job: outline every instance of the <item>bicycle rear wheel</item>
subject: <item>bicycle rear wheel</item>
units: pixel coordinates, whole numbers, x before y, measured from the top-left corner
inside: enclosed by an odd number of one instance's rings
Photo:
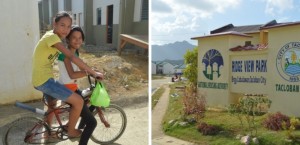
[[[17,145],[36,144],[43,144],[47,142],[45,135],[46,136],[50,134],[50,130],[47,124],[42,120],[38,118],[34,117],[22,117],[12,122],[9,126],[7,130],[4,134],[3,141],[5,145]]]
[[[94,142],[102,144],[109,144],[115,142],[123,133],[126,127],[127,123],[127,118],[125,113],[122,108],[116,105],[112,104],[109,107],[105,108],[101,108],[103,115],[105,119],[109,124],[111,126],[107,127],[103,124],[105,123],[102,123],[100,118],[96,109],[93,113],[97,121],[97,126],[92,135],[91,138]]]

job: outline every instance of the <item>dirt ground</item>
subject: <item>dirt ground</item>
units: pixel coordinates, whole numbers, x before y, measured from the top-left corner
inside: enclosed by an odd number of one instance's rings
[[[90,66],[100,71],[105,73],[105,78],[103,81],[108,92],[113,100],[122,97],[131,97],[144,96],[148,96],[148,56],[139,54],[131,53],[123,53],[120,57],[117,52],[118,51],[112,50],[106,50],[88,51],[84,49],[80,49],[80,58],[86,63]],[[79,87],[82,89],[88,87],[89,85],[87,77],[78,80]],[[58,78],[58,69],[57,64],[54,68],[56,76]]]

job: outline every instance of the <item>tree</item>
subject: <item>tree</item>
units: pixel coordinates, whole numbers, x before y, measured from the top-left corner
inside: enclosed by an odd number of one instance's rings
[[[198,64],[197,66],[198,62],[198,48],[196,47],[192,50],[187,50],[187,51],[184,56],[184,60],[186,67],[183,74],[195,88],[196,84],[197,86],[197,80]]]

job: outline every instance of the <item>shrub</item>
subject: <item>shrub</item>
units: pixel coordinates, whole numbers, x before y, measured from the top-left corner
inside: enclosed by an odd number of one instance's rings
[[[250,135],[253,135],[253,130],[256,136],[257,132],[257,127],[255,121],[255,116],[264,114],[267,111],[271,104],[272,103],[270,99],[268,99],[268,97],[261,94],[245,94],[243,97],[239,98],[239,100],[237,104],[231,104],[228,108],[228,112],[233,115],[236,115],[238,118],[240,122],[242,128],[244,128],[244,125],[248,125],[247,126],[248,131],[250,131]],[[245,124],[243,120],[245,120],[247,124]],[[246,132],[246,127],[245,130]]]
[[[289,128],[290,126],[290,121],[289,117],[279,112],[277,112],[277,113],[269,115],[263,122],[264,127],[266,127],[268,129],[277,131],[279,130],[283,130],[285,128]]]
[[[218,127],[204,123],[200,123],[197,127],[197,130],[203,134],[204,135],[216,135],[219,131],[220,129]]]
[[[184,107],[183,109],[184,115],[195,115],[195,118],[198,123],[200,120],[200,119],[204,118],[206,109],[206,102],[205,95],[200,94],[200,96],[197,96],[196,88],[193,86],[187,86],[185,89],[185,95],[184,93],[183,103]]]

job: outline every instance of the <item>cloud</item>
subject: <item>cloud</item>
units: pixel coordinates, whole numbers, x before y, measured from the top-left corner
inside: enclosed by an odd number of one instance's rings
[[[283,13],[285,11],[287,11],[294,8],[294,1],[292,0],[265,0],[266,2],[266,7],[265,12],[268,14],[275,16],[275,15]]]
[[[186,33],[192,33],[199,32],[199,28],[204,30],[203,26],[205,26],[205,20],[212,18],[214,14],[219,13],[223,13],[238,6],[241,2],[241,0],[167,0],[163,1],[159,0],[153,0],[152,2],[153,6],[153,10],[151,15],[152,31],[152,35],[162,35]],[[158,4],[159,6],[155,8]]]
[[[171,14],[172,10],[167,4],[160,0],[152,0],[152,6],[151,4],[152,12],[166,13],[170,12]]]

